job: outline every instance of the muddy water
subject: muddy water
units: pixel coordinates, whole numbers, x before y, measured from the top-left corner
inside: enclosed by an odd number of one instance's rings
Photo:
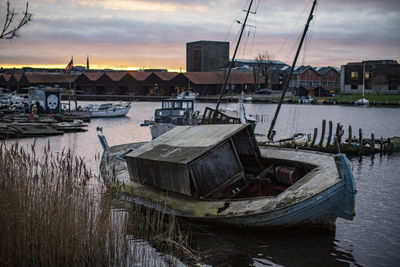
[[[358,192],[356,198],[356,218],[352,221],[338,219],[335,232],[310,229],[289,229],[271,232],[251,231],[243,231],[236,229],[191,225],[193,238],[193,247],[199,249],[203,259],[203,263],[216,266],[267,266],[271,265],[294,266],[346,266],[350,265],[371,266],[395,266],[400,264],[400,201],[400,154],[351,159]],[[315,127],[321,128],[321,119],[332,120],[334,124],[342,123],[346,132],[349,125],[353,126],[353,132],[358,133],[358,128],[363,128],[365,138],[374,133],[376,138],[400,135],[400,109],[390,108],[361,108],[338,106],[314,106],[283,105],[276,127],[278,138],[288,137],[295,132],[311,133]],[[71,133],[60,136],[36,139],[37,147],[42,147],[50,142],[53,151],[57,153],[66,148],[86,159],[90,167],[97,172],[99,162],[95,159],[100,156],[102,149],[96,137],[96,127],[102,127],[110,146],[128,142],[147,141],[151,139],[149,128],[140,126],[143,120],[152,118],[155,108],[159,107],[161,103],[136,102],[126,118],[104,119],[93,119],[85,133]],[[248,114],[264,115],[265,121],[257,125],[256,134],[266,134],[276,105],[246,104],[246,110]],[[26,147],[32,143],[34,139],[22,139],[18,142]],[[197,109],[203,110],[206,103],[197,103]],[[229,104],[224,107],[236,108],[235,104]]]

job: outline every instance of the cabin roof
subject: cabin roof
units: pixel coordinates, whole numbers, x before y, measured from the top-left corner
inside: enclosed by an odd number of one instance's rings
[[[178,126],[126,155],[126,159],[131,179],[136,182],[165,190],[192,196],[206,196],[223,182],[243,174],[243,167],[240,160],[240,155],[248,155],[254,158],[258,156],[259,152],[250,124],[229,124],[213,125],[185,126]]]
[[[129,157],[138,156],[147,153],[150,151],[156,151],[160,153],[157,155],[153,155],[157,158],[152,158],[153,160],[170,161],[174,161],[174,159],[166,156],[158,146],[161,145],[171,147],[172,150],[169,149],[168,156],[172,155],[171,151],[178,154],[182,152],[177,150],[174,152],[173,148],[181,147],[193,151],[189,153],[187,160],[183,162],[190,162],[192,158],[196,158],[200,154],[224,140],[246,128],[249,125],[243,124],[225,124],[223,125],[212,125],[190,126],[179,126],[170,131],[169,131],[136,150],[128,154]]]

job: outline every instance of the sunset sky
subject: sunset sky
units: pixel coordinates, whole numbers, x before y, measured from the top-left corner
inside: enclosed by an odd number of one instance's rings
[[[167,68],[171,70],[186,69],[186,42],[202,40],[230,41],[231,45],[231,56],[234,49],[234,42],[240,27],[235,21],[243,21],[248,0],[78,0],[30,0],[29,7],[34,16],[32,22],[20,31],[20,37],[11,41],[0,39],[0,67],[42,66],[65,67],[73,55],[75,65],[86,65],[86,56],[89,55],[91,66],[99,68]],[[318,4],[303,54],[299,57],[298,65],[304,64],[316,66],[333,66],[338,67],[348,62],[372,59],[392,59],[400,61],[400,0],[320,0]],[[253,10],[257,9],[257,15],[250,15],[248,23],[256,28],[248,27],[237,58],[253,59],[260,53],[268,52],[275,59],[290,64],[313,0],[254,0]],[[6,0],[0,0],[0,25],[4,24]],[[11,5],[19,11],[23,10],[26,1],[12,0]]]

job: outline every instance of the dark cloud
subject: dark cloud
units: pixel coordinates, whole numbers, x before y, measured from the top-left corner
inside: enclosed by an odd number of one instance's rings
[[[123,1],[100,0],[95,1],[38,0],[30,3],[34,16],[34,21],[22,31],[21,38],[12,42],[0,42],[0,64],[21,64],[27,62],[54,63],[72,55],[76,56],[90,54],[109,63],[113,61],[114,65],[131,64],[163,64],[175,65],[175,69],[185,64],[185,42],[200,40],[227,40],[232,42],[240,26],[233,21],[244,19],[242,10],[249,1],[229,0],[212,1],[208,0],[159,0],[145,1],[141,0]],[[357,56],[359,60],[367,56],[400,58],[400,34],[398,30],[400,23],[400,1],[347,0],[330,1],[324,0],[319,3],[310,32],[311,41],[308,51],[309,64],[330,65],[344,64]],[[312,2],[311,0],[263,0],[259,4],[256,0],[253,10],[258,7],[256,16],[251,15],[249,23],[258,28],[251,29],[251,35],[242,47],[246,52],[253,51],[252,55],[243,53],[242,57],[253,57],[261,52],[269,51],[281,60],[290,61],[292,52],[301,33]],[[143,10],[139,5],[147,6]],[[251,37],[256,34],[254,42]]]

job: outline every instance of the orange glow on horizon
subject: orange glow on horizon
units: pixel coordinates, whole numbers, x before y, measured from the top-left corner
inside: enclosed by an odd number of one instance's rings
[[[171,69],[160,67],[147,67],[143,68],[143,67],[121,66],[114,66],[99,64],[90,64],[90,69],[95,70],[109,69],[113,70],[122,71],[137,71],[143,69],[167,69],[169,73],[170,72],[186,72],[185,68],[180,70],[175,69]],[[65,69],[67,65],[65,64],[54,64],[42,65],[38,64],[24,65],[20,65],[2,64],[4,65],[0,65],[0,68],[10,69],[15,68],[15,69],[30,68],[56,69]],[[77,66],[82,67],[86,67],[86,65],[84,65],[78,64],[73,66]]]

